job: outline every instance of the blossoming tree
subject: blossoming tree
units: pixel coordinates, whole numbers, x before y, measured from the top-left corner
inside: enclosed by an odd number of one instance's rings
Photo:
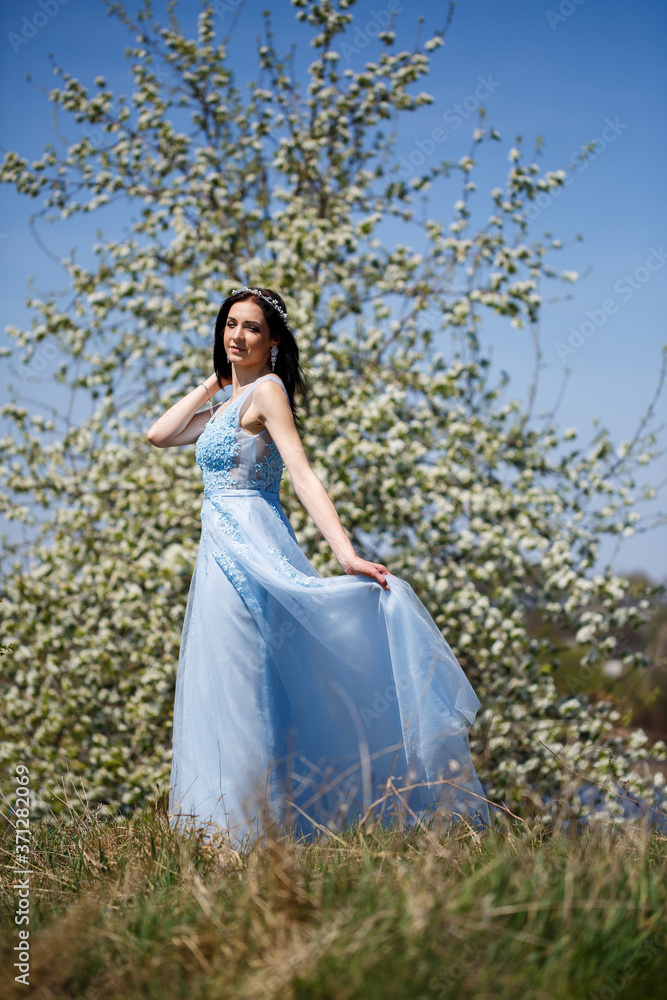
[[[652,786],[637,764],[648,738],[640,731],[628,741],[618,734],[611,706],[587,701],[582,687],[563,697],[552,680],[559,648],[529,625],[536,620],[573,631],[586,650],[581,669],[614,652],[617,629],[647,618],[652,593],[629,601],[627,581],[611,572],[591,575],[602,538],[632,531],[636,521],[634,469],[653,455],[652,408],[622,455],[600,430],[587,450],[576,445],[574,430],[560,435],[553,416],[534,417],[534,392],[525,403],[504,401],[505,381],[493,382],[480,331],[489,313],[530,331],[539,357],[537,326],[545,281],[575,278],[547,263],[558,242],[528,241],[530,207],[537,195],[563,185],[565,170],[543,171],[514,145],[504,186],[491,191],[491,211],[484,227],[472,232],[473,173],[483,144],[502,139],[480,119],[468,153],[455,164],[431,157],[413,179],[398,175],[384,124],[434,100],[416,87],[444,39],[446,27],[410,51],[397,48],[393,21],[383,27],[363,69],[341,68],[340,51],[351,33],[353,0],[291,0],[298,19],[311,26],[315,54],[303,94],[289,60],[277,54],[269,18],[258,51],[258,79],[243,98],[227,62],[228,38],[217,41],[215,3],[200,14],[196,39],[186,37],[173,17],[165,28],[143,11],[135,22],[115,4],[137,41],[129,53],[135,88],[129,99],[112,93],[101,76],[90,87],[58,67],[50,100],[84,130],[63,152],[50,143],[35,163],[11,151],[1,166],[1,180],[40,202],[47,219],[116,208],[129,221],[125,235],[95,243],[92,266],[63,259],[70,290],[66,306],[54,295],[28,299],[35,315],[31,330],[11,329],[25,389],[39,369],[93,403],[91,416],[76,423],[53,408],[51,418],[14,400],[1,409],[15,429],[3,442],[0,508],[7,517],[33,527],[29,549],[4,536],[1,621],[12,651],[2,659],[5,694],[0,752],[4,764],[30,759],[36,809],[58,808],[58,783],[82,785],[89,801],[110,810],[132,807],[165,790],[169,778],[173,694],[182,620],[196,550],[201,484],[192,449],[154,450],[145,437],[154,418],[211,371],[212,324],[222,299],[238,284],[262,284],[281,290],[313,387],[302,434],[304,445],[360,555],[382,560],[412,583],[454,649],[483,703],[470,742],[488,796],[521,811],[538,807],[547,817],[568,788],[569,767],[605,784],[619,781],[653,801]],[[340,570],[285,479],[283,500],[301,544],[320,572]],[[461,179],[452,222],[424,217],[414,203],[445,177]],[[418,232],[421,252],[377,234]],[[368,716],[386,709],[394,693],[379,690]],[[656,744],[650,754],[665,759],[664,745]]]

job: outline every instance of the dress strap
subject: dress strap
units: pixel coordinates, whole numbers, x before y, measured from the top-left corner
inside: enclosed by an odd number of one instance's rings
[[[254,386],[260,381],[264,379],[270,379],[278,382],[282,387],[285,392],[289,402],[289,394],[284,384],[280,378],[274,374],[266,374],[268,375],[262,376],[253,383]]]
[[[272,374],[268,374],[264,376],[261,376],[243,390],[234,402],[238,405],[241,400],[245,398],[247,394],[253,390],[257,383],[267,378],[277,381],[283,388],[289,402],[289,395],[286,388],[278,376]],[[220,413],[220,406],[215,416],[209,418],[209,422],[217,420]],[[226,409],[233,404],[226,400],[221,409]],[[237,421],[239,418],[237,410]]]

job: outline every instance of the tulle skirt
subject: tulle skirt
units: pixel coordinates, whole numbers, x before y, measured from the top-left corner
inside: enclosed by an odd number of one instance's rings
[[[205,492],[201,510],[202,531],[185,612],[176,684],[169,808],[172,825],[202,827],[207,838],[221,833],[236,850],[252,844],[267,833],[289,831],[306,838],[346,823],[428,823],[430,819],[484,827],[490,821],[487,804],[470,756],[468,733],[480,704],[459,663],[425,607],[405,580],[389,574],[389,592],[365,575],[320,576],[301,549],[277,494],[251,488]]]

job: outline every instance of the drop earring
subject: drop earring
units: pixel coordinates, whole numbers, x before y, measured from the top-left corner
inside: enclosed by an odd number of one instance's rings
[[[275,370],[275,364],[278,351],[278,346],[274,344],[271,348],[271,364],[272,370]]]

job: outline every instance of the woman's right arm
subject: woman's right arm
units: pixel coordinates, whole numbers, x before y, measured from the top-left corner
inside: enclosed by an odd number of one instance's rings
[[[201,413],[197,412],[203,404],[207,403],[209,398],[203,386],[207,387],[211,397],[221,388],[215,373],[177,402],[156,420],[147,432],[147,437],[150,443],[157,447],[162,448],[190,444],[196,442],[210,417],[209,407]]]

